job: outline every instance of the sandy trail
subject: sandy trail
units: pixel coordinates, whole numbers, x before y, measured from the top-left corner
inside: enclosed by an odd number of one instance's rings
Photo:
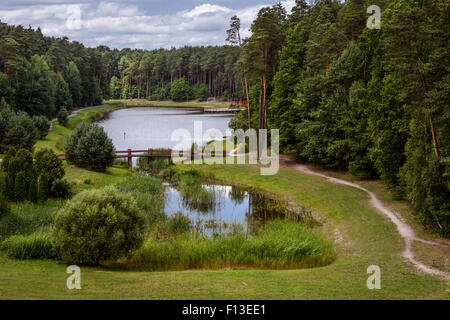
[[[402,256],[420,270],[426,273],[448,279],[450,279],[450,275],[447,273],[430,267],[418,261],[414,258],[414,254],[412,250],[412,242],[417,241],[430,245],[444,247],[448,247],[448,245],[419,238],[411,227],[399,218],[396,214],[385,207],[381,201],[377,198],[375,194],[357,184],[340,179],[331,177],[314,171],[310,169],[306,166],[286,158],[282,158],[282,161],[288,166],[294,169],[309,175],[318,176],[326,179],[331,182],[356,188],[365,192],[371,197],[370,202],[372,206],[385,215],[395,224],[401,236],[405,242],[405,248],[402,254]]]

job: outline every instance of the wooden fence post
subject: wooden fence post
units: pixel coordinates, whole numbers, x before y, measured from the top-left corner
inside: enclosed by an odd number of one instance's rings
[[[152,159],[153,149],[150,149],[149,147],[148,152],[148,163],[149,165],[152,161]]]
[[[131,149],[128,149],[128,164],[131,169],[132,167],[132,156]]]

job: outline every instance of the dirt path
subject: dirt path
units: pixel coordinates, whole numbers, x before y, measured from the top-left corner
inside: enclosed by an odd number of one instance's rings
[[[383,203],[377,198],[375,194],[357,184],[340,179],[331,177],[314,171],[307,167],[307,166],[286,158],[282,158],[283,163],[292,168],[303,173],[324,178],[331,182],[356,188],[365,192],[370,195],[370,204],[380,212],[387,216],[396,226],[401,236],[405,242],[405,248],[402,254],[402,256],[420,270],[429,274],[445,278],[446,279],[450,279],[450,275],[447,273],[430,267],[414,259],[414,254],[412,250],[412,243],[416,241],[435,246],[447,247],[447,245],[432,241],[429,241],[418,237],[410,225],[401,220],[396,214],[383,205]]]

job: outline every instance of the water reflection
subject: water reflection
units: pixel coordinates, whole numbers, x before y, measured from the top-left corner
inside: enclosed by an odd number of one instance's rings
[[[229,233],[238,230],[246,233],[251,234],[267,221],[272,219],[289,217],[289,210],[278,201],[269,198],[260,193],[246,190],[234,186],[212,185],[204,185],[203,188],[214,195],[214,199],[205,203],[199,203],[196,199],[192,199],[185,197],[175,188],[170,186],[166,188],[165,199],[165,212],[170,215],[180,212],[189,217],[193,226],[197,231],[201,231],[209,235]]]

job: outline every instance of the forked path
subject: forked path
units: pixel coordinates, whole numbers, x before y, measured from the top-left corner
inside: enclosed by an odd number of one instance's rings
[[[308,175],[318,176],[326,179],[331,182],[356,188],[365,192],[369,195],[371,199],[370,202],[372,206],[385,215],[395,224],[401,236],[405,242],[405,249],[402,254],[404,258],[412,263],[415,267],[424,272],[433,275],[445,278],[446,279],[450,279],[450,275],[447,273],[430,267],[418,261],[414,258],[414,254],[412,250],[412,243],[415,241],[421,242],[430,245],[444,247],[450,247],[447,245],[436,242],[423,239],[417,236],[411,226],[399,219],[396,214],[383,205],[383,203],[378,199],[374,193],[366,189],[355,183],[353,183],[340,179],[331,177],[314,171],[310,169],[305,165],[296,162],[286,158],[282,158],[283,162],[289,167]]]

